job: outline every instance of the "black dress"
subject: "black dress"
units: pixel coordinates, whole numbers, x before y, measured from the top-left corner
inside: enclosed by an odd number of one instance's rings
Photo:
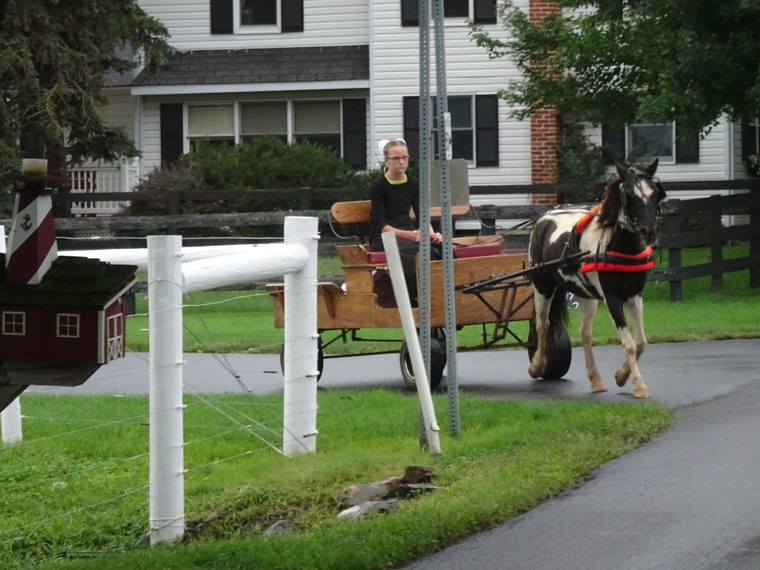
[[[414,211],[416,219],[419,220],[419,183],[415,178],[407,177],[407,182],[392,184],[382,175],[373,181],[370,187],[371,210],[370,217],[370,244],[375,251],[384,251],[383,243],[381,238],[382,228],[388,225],[401,230],[414,230],[418,227],[409,215],[410,209]],[[419,243],[404,239],[397,239],[403,269],[410,297],[417,298],[417,292],[415,258],[419,250]],[[440,245],[431,243],[431,259],[442,259]]]

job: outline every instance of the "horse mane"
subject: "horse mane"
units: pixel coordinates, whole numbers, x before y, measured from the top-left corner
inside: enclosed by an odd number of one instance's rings
[[[603,191],[601,199],[601,209],[598,218],[598,225],[602,228],[610,228],[615,226],[617,221],[619,212],[622,207],[622,203],[619,188],[623,181],[620,177],[616,177],[606,185]]]

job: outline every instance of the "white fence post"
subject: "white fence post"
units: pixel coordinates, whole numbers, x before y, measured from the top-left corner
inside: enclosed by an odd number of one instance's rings
[[[22,418],[20,404],[20,399],[18,397],[0,413],[0,427],[3,442],[8,443],[15,443],[22,440]],[[5,227],[0,224],[0,253],[6,253],[6,240]]]
[[[423,358],[405,279],[403,272],[398,246],[394,232],[390,231],[381,234],[390,272],[392,285],[404,332],[414,373],[415,380],[425,426],[427,442],[431,454],[440,454],[441,450],[439,434],[440,429],[437,423],[428,379]]]
[[[182,339],[182,295],[181,236],[148,236],[149,264],[148,269],[149,327],[150,459],[149,489],[150,544],[175,541],[183,537],[185,528],[184,507],[183,426],[182,376],[183,368]]]
[[[286,217],[284,228],[285,244],[301,244],[309,251],[308,261],[302,271],[284,275],[284,396],[283,453],[287,456],[316,452],[317,381],[318,377],[317,284],[318,219],[306,217]]]

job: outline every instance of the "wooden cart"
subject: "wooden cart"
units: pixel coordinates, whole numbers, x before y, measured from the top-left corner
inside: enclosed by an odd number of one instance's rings
[[[532,285],[526,275],[527,255],[523,252],[507,252],[501,236],[474,236],[454,239],[454,279],[457,328],[472,325],[483,326],[482,343],[462,350],[469,350],[508,346],[534,348],[534,313]],[[360,341],[358,331],[364,329],[401,329],[401,319],[396,305],[384,252],[374,252],[357,237],[356,244],[335,246],[345,274],[345,285],[321,281],[318,286],[319,373],[322,374],[324,359],[343,355],[325,355],[324,351],[332,342]],[[445,315],[443,261],[432,261],[430,266],[431,300],[431,386],[436,388],[441,382],[446,361],[444,325]],[[331,215],[337,224],[368,224],[370,201],[336,203],[331,210]],[[569,369],[570,355],[569,339],[564,338],[552,352],[547,370],[554,377],[560,377]],[[284,327],[284,287],[282,283],[269,283],[266,288],[273,298],[275,328]],[[407,385],[414,386],[414,379],[405,340],[393,341],[400,344],[399,352],[402,376]],[[518,321],[530,321],[528,338],[521,338],[509,325]],[[490,284],[494,277],[499,277],[497,286]],[[488,283],[488,287],[479,287],[478,283]],[[441,213],[432,211],[433,216]]]

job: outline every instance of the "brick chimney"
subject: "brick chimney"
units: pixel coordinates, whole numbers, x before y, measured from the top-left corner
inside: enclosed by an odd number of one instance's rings
[[[558,111],[552,108],[546,108],[531,116],[531,184],[552,184],[557,182],[557,173],[558,159],[556,149],[559,135],[560,123],[560,117]],[[544,0],[530,0],[529,8],[531,24],[539,24],[547,15],[558,14],[562,11],[556,2]],[[557,204],[557,194],[532,194],[532,204]]]
[[[27,169],[32,167],[25,162],[21,180],[22,184],[16,191],[11,229],[8,241],[6,257],[6,281],[13,284],[26,285],[39,284],[57,256],[57,248],[50,190],[46,184],[46,160],[44,166],[45,172],[41,174]],[[40,167],[44,161],[40,161],[35,167]]]

